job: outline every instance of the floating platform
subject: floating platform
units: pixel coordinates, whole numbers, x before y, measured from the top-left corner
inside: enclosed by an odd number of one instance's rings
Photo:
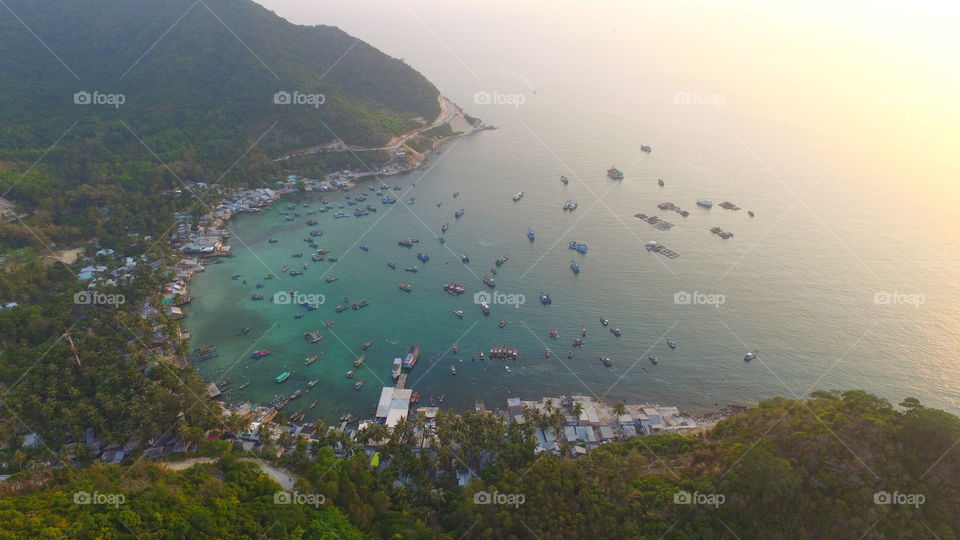
[[[673,224],[661,219],[656,216],[648,216],[644,214],[640,213],[633,216],[639,219],[648,223],[655,228],[662,231],[666,231],[670,229],[674,226]]]
[[[674,259],[679,257],[679,254],[667,248],[661,244],[654,241],[649,241],[645,246],[647,250],[653,252],[658,253],[665,256],[670,259]]]

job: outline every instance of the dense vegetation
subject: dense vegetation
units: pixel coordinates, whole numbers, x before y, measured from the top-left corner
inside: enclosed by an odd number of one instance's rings
[[[812,538],[958,538],[960,519],[954,509],[960,500],[956,482],[960,456],[951,449],[960,436],[960,419],[942,411],[924,408],[914,399],[905,400],[899,409],[863,391],[816,392],[810,400],[769,399],[752,410],[723,421],[703,438],[670,434],[636,438],[604,446],[578,459],[535,454],[531,426],[503,425],[486,415],[442,415],[427,436],[436,452],[412,452],[421,418],[399,426],[380,451],[380,467],[374,471],[361,451],[347,460],[335,459],[330,446],[345,443],[340,432],[320,433],[318,445],[297,442],[281,462],[298,476],[296,492],[326,496],[320,511],[308,506],[270,504],[278,486],[229,454],[217,465],[174,475],[145,466],[31,473],[29,482],[0,499],[0,513],[11,536],[84,537],[94,532],[109,537],[174,538],[185,522],[194,526],[196,538],[233,537],[321,538],[324,534],[354,537],[356,531],[373,538]],[[67,504],[76,489],[126,492],[127,504],[117,509]],[[522,504],[475,504],[475,495],[481,491],[523,495]],[[923,504],[876,504],[877,492],[923,495]],[[674,503],[680,491],[724,497],[719,505]],[[470,470],[478,475],[461,489],[451,472]],[[376,440],[385,435],[379,426],[359,438]],[[168,519],[172,529],[159,532]]]

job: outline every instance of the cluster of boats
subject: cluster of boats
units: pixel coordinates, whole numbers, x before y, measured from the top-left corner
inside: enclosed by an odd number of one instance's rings
[[[587,244],[574,241],[569,242],[569,249],[575,250],[583,254],[588,253],[588,248]]]
[[[363,300],[361,301],[355,302],[348,304],[338,305],[335,309],[336,312],[341,312],[351,309],[358,310],[369,305],[369,300]]]

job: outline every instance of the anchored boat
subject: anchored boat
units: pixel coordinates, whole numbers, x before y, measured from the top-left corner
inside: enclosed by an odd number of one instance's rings
[[[411,346],[406,355],[403,362],[403,368],[409,370],[413,368],[418,360],[420,353],[420,347],[417,343]]]
[[[528,239],[532,241],[533,240],[535,239],[535,233],[533,229],[532,228],[528,228],[527,235]]]
[[[283,372],[275,378],[276,383],[281,383],[285,381],[290,375],[290,373],[285,371],[286,372]]]

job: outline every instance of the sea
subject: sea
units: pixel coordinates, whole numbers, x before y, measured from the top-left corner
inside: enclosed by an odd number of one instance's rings
[[[418,69],[467,112],[499,128],[451,140],[430,157],[423,169],[398,176],[366,179],[351,193],[289,195],[268,210],[231,220],[233,256],[211,265],[192,282],[186,325],[196,346],[214,344],[221,355],[195,365],[207,381],[235,379],[228,400],[264,403],[319,382],[288,410],[307,408],[307,420],[370,414],[390,376],[391,362],[417,343],[423,353],[406,381],[427,402],[460,410],[502,406],[509,396],[524,399],[579,394],[615,401],[659,403],[702,414],[729,404],[750,405],[770,396],[803,397],[813,390],[862,388],[897,403],[908,395],[955,413],[960,409],[960,335],[955,169],[930,152],[941,141],[935,131],[905,138],[903,120],[932,112],[926,97],[880,81],[851,91],[837,66],[795,71],[778,68],[773,53],[799,70],[800,58],[773,37],[769,48],[750,47],[751,34],[720,33],[706,22],[718,13],[693,13],[688,26],[666,6],[641,14],[618,2],[588,10],[566,2],[554,11],[495,2],[481,9],[430,2],[398,5],[374,24],[365,10],[381,6],[367,2],[322,12],[278,1],[266,4],[298,24],[335,24]],[[305,239],[314,228],[324,231],[316,242],[339,260],[313,262]],[[520,349],[517,361],[471,358],[505,343]],[[272,299],[286,290],[323,303],[314,311]],[[346,199],[362,194],[379,210],[356,218]],[[386,183],[397,204],[382,204],[368,187]],[[660,231],[634,215],[656,216],[673,226]],[[680,255],[673,259],[645,248],[652,240]],[[336,305],[363,300],[368,307],[336,313]],[[467,286],[458,297],[442,290],[451,281]],[[477,304],[482,291],[493,307],[486,317]],[[673,202],[690,215],[658,209],[661,202]],[[345,374],[364,352],[365,362],[352,379]],[[318,345],[304,342],[307,330],[325,335]],[[420,239],[412,249],[397,245],[401,236]],[[735,235],[725,240],[710,231],[716,226]],[[607,177],[611,166],[624,172],[622,181]],[[586,243],[587,254],[569,249],[570,242]],[[335,210],[316,215],[323,198]],[[288,203],[303,215],[288,222]],[[301,270],[301,277],[281,272],[282,265]],[[252,351],[270,349],[268,357],[251,359]],[[481,283],[485,275],[496,279],[494,290]],[[585,326],[584,346],[571,347]],[[712,209],[696,205],[704,197],[714,201]],[[284,370],[292,373],[284,383],[274,381]],[[576,210],[562,209],[567,200],[577,200]],[[719,207],[726,200],[740,210]]]

